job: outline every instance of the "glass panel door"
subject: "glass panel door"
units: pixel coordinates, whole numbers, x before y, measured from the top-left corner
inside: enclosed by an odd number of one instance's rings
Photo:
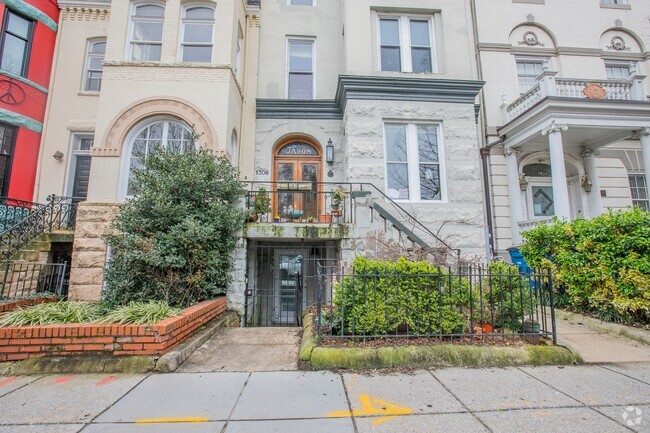
[[[293,324],[297,323],[297,313],[298,309],[296,304],[299,298],[298,287],[298,279],[302,272],[302,265],[303,259],[302,255],[297,254],[293,254],[287,251],[276,251],[275,267],[276,271],[275,274],[277,290],[275,292],[275,305],[273,319],[276,324]]]
[[[306,161],[300,158],[290,159],[283,158],[276,162],[277,198],[277,202],[273,204],[273,212],[282,218],[291,221],[311,219],[317,220],[319,213],[318,187],[320,167],[320,163],[309,157]]]
[[[318,188],[318,174],[319,164],[315,163],[303,163],[301,171],[303,182],[311,182],[311,189],[302,193],[302,204],[303,218],[308,218],[312,217],[317,220],[318,216],[318,196],[317,192]]]

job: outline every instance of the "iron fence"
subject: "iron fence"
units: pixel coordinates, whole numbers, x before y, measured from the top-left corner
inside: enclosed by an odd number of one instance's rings
[[[0,197],[0,233],[2,233],[14,226],[34,212],[44,205],[37,203],[15,199],[8,197]]]
[[[552,338],[555,344],[557,340],[552,277],[550,271],[522,273],[513,271],[493,270],[488,267],[477,266],[453,269],[436,268],[435,272],[426,274],[357,274],[338,268],[318,266],[318,279],[319,288],[315,310],[319,345],[323,338],[365,339],[426,337],[442,340],[476,339],[491,340],[520,338],[537,340],[541,337]]]
[[[67,263],[38,263],[11,261],[7,261],[2,264],[3,274],[2,285],[0,288],[0,298],[20,298],[43,293],[52,293],[64,299],[67,295],[68,282],[67,279]]]
[[[78,204],[82,199],[72,197],[54,196],[52,195],[47,198],[48,203],[40,206],[34,210],[30,211],[28,215],[18,222],[0,234],[0,250],[4,255],[6,260],[10,259],[16,253],[43,234],[58,230],[74,230]]]

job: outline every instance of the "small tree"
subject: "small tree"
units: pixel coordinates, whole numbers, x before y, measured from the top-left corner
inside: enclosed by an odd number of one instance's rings
[[[133,189],[138,192],[122,206],[114,224],[117,234],[107,239],[112,251],[112,256],[105,273],[106,285],[104,296],[106,302],[113,305],[122,305],[132,301],[164,300],[173,306],[184,307],[225,292],[231,269],[231,255],[236,245],[235,233],[242,225],[241,213],[236,206],[242,186],[238,180],[236,171],[227,160],[202,149],[182,154],[161,150],[151,153],[142,168],[133,171]]]

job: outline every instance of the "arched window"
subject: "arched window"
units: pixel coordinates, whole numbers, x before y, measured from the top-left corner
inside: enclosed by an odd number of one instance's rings
[[[84,84],[84,90],[87,91],[99,92],[101,89],[101,84],[103,69],[103,63],[105,54],[106,40],[104,39],[89,42],[88,49],[88,55],[86,69],[86,74]]]
[[[533,164],[528,164],[523,167],[523,173],[525,176],[536,177],[551,177],[551,167],[549,164],[539,163],[531,163]]]
[[[140,3],[133,5],[131,20],[130,51],[132,60],[151,61],[160,61],[161,57],[162,37],[164,18],[164,6],[156,3]]]
[[[130,135],[127,141],[125,150],[128,161],[128,175],[124,187],[122,188],[123,196],[132,196],[134,192],[131,180],[133,169],[141,168],[148,157],[155,149],[165,149],[169,151],[183,153],[195,149],[196,144],[191,139],[191,129],[183,122],[178,120],[168,119],[155,119],[146,122],[136,127]]]
[[[231,164],[236,168],[238,160],[237,162],[238,143],[237,134],[235,130],[234,129],[231,135],[231,147],[230,152],[231,160]]]
[[[213,36],[215,17],[215,11],[213,6],[209,4],[189,4],[183,10],[182,24],[181,53],[181,61],[186,62],[201,62],[210,63],[212,60]]]

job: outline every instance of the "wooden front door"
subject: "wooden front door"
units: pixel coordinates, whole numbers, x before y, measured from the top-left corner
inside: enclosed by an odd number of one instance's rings
[[[321,161],[319,152],[315,147],[307,143],[296,141],[292,141],[280,147],[275,157],[274,176],[277,187],[277,197],[273,204],[273,213],[289,220],[306,220],[311,217],[318,221],[320,205],[319,194],[318,195],[321,169]]]

